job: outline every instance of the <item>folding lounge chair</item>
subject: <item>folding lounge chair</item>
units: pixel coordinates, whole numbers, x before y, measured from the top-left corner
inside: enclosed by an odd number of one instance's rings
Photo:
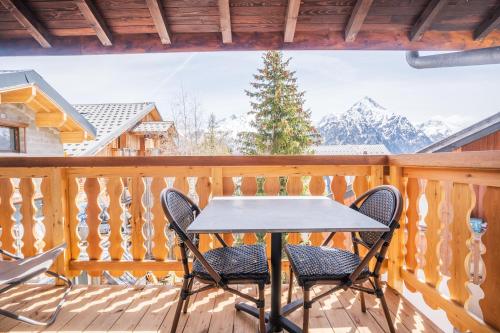
[[[71,281],[65,277],[49,270],[58,256],[65,250],[67,244],[62,244],[50,250],[32,257],[22,259],[10,253],[0,249],[0,254],[4,256],[12,258],[14,260],[0,261],[0,286],[4,286],[0,290],[0,296],[8,290],[44,273],[54,277],[63,281],[67,286],[61,299],[55,310],[46,322],[38,321],[0,308],[0,315],[6,316],[29,324],[45,326],[51,325],[55,320],[72,286]]]

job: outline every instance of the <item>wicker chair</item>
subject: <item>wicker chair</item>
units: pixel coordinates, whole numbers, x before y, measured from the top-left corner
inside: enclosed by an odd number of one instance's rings
[[[402,198],[400,193],[394,186],[380,186],[367,192],[358,198],[350,207],[390,227],[390,232],[367,232],[351,233],[353,242],[354,252],[333,248],[327,246],[332,239],[335,233],[330,234],[321,247],[298,245],[286,245],[285,250],[290,261],[290,281],[288,297],[288,313],[304,306],[303,329],[304,333],[308,332],[309,322],[309,310],[314,302],[341,289],[351,288],[360,292],[362,312],[366,312],[364,293],[376,295],[380,299],[391,333],[395,331],[379,279],[380,269],[388,249],[394,230],[399,227],[399,220],[402,210]],[[293,280],[294,274],[303,291],[304,299],[291,303]],[[333,288],[313,298],[310,295],[310,289],[317,284],[326,285],[334,285]],[[369,250],[363,259],[359,254],[359,244]],[[369,267],[369,261],[375,257],[376,262],[371,271]],[[370,282],[370,288],[363,285],[366,281]]]
[[[185,233],[188,227],[200,213],[199,207],[185,195],[175,189],[165,189],[161,194],[162,207],[169,222],[169,226],[175,233],[181,256],[184,273],[184,279],[171,329],[171,332],[175,332],[177,327],[181,312],[186,313],[190,295],[213,288],[219,288],[237,295],[247,300],[254,302],[259,310],[259,326],[260,332],[265,332],[264,293],[264,288],[270,281],[268,264],[264,245],[245,245],[229,248],[219,234],[214,235],[224,247],[210,250],[202,254],[198,248],[198,235]],[[235,284],[256,284],[259,291],[257,299],[229,286]],[[191,272],[188,263],[188,250],[193,254],[194,260]],[[195,290],[192,289],[195,279],[205,285]]]

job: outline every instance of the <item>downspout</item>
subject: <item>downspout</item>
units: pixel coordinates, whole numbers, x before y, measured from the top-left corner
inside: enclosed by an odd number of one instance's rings
[[[500,64],[500,46],[495,47],[469,50],[433,55],[423,56],[419,56],[419,51],[406,51],[406,60],[410,66],[417,69],[436,68],[449,67],[468,66],[494,64]]]

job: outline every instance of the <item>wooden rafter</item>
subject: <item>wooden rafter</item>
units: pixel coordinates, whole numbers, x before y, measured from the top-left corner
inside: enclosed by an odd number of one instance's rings
[[[431,0],[417,20],[412,29],[410,33],[410,40],[415,41],[420,40],[425,32],[429,29],[434,21],[437,17],[440,12],[447,6],[448,0]]]
[[[374,0],[358,0],[355,5],[345,30],[345,40],[348,42],[353,42],[355,39],[363,24],[371,6]]]
[[[494,28],[500,27],[500,6],[498,6],[488,18],[481,23],[475,31],[474,34],[474,38],[475,40],[479,40],[483,39],[494,30],[496,29]]]
[[[51,40],[50,35],[43,25],[38,21],[30,10],[24,5],[23,1],[17,0],[0,0],[3,5],[12,15],[31,35],[43,48],[51,48]]]
[[[146,1],[148,7],[156,29],[160,37],[162,44],[170,44],[171,41],[167,27],[165,11],[160,0],[146,0]]]
[[[301,0],[288,0],[287,12],[286,16],[284,34],[284,42],[293,42],[296,26],[297,20],[299,13],[300,4]]]
[[[102,16],[95,5],[91,0],[74,0],[79,9],[86,19],[90,24],[99,39],[104,46],[112,46],[112,37],[111,33],[106,24]]]
[[[220,28],[222,35],[222,39],[223,43],[232,43],[232,38],[231,21],[229,4],[229,0],[218,0],[219,13],[220,19]]]

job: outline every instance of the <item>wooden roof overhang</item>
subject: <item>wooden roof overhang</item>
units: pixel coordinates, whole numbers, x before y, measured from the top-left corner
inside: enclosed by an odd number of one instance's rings
[[[35,125],[41,128],[45,127],[56,128],[60,131],[60,138],[62,143],[80,143],[86,140],[93,140],[96,135],[87,129],[70,115],[55,101],[36,84],[27,84],[8,88],[0,88],[0,104],[8,103],[17,104],[23,104],[29,107],[35,114]]]
[[[200,51],[290,49],[345,50],[458,50],[500,46],[500,1],[496,0],[72,0],[0,0],[0,55],[45,55]]]

